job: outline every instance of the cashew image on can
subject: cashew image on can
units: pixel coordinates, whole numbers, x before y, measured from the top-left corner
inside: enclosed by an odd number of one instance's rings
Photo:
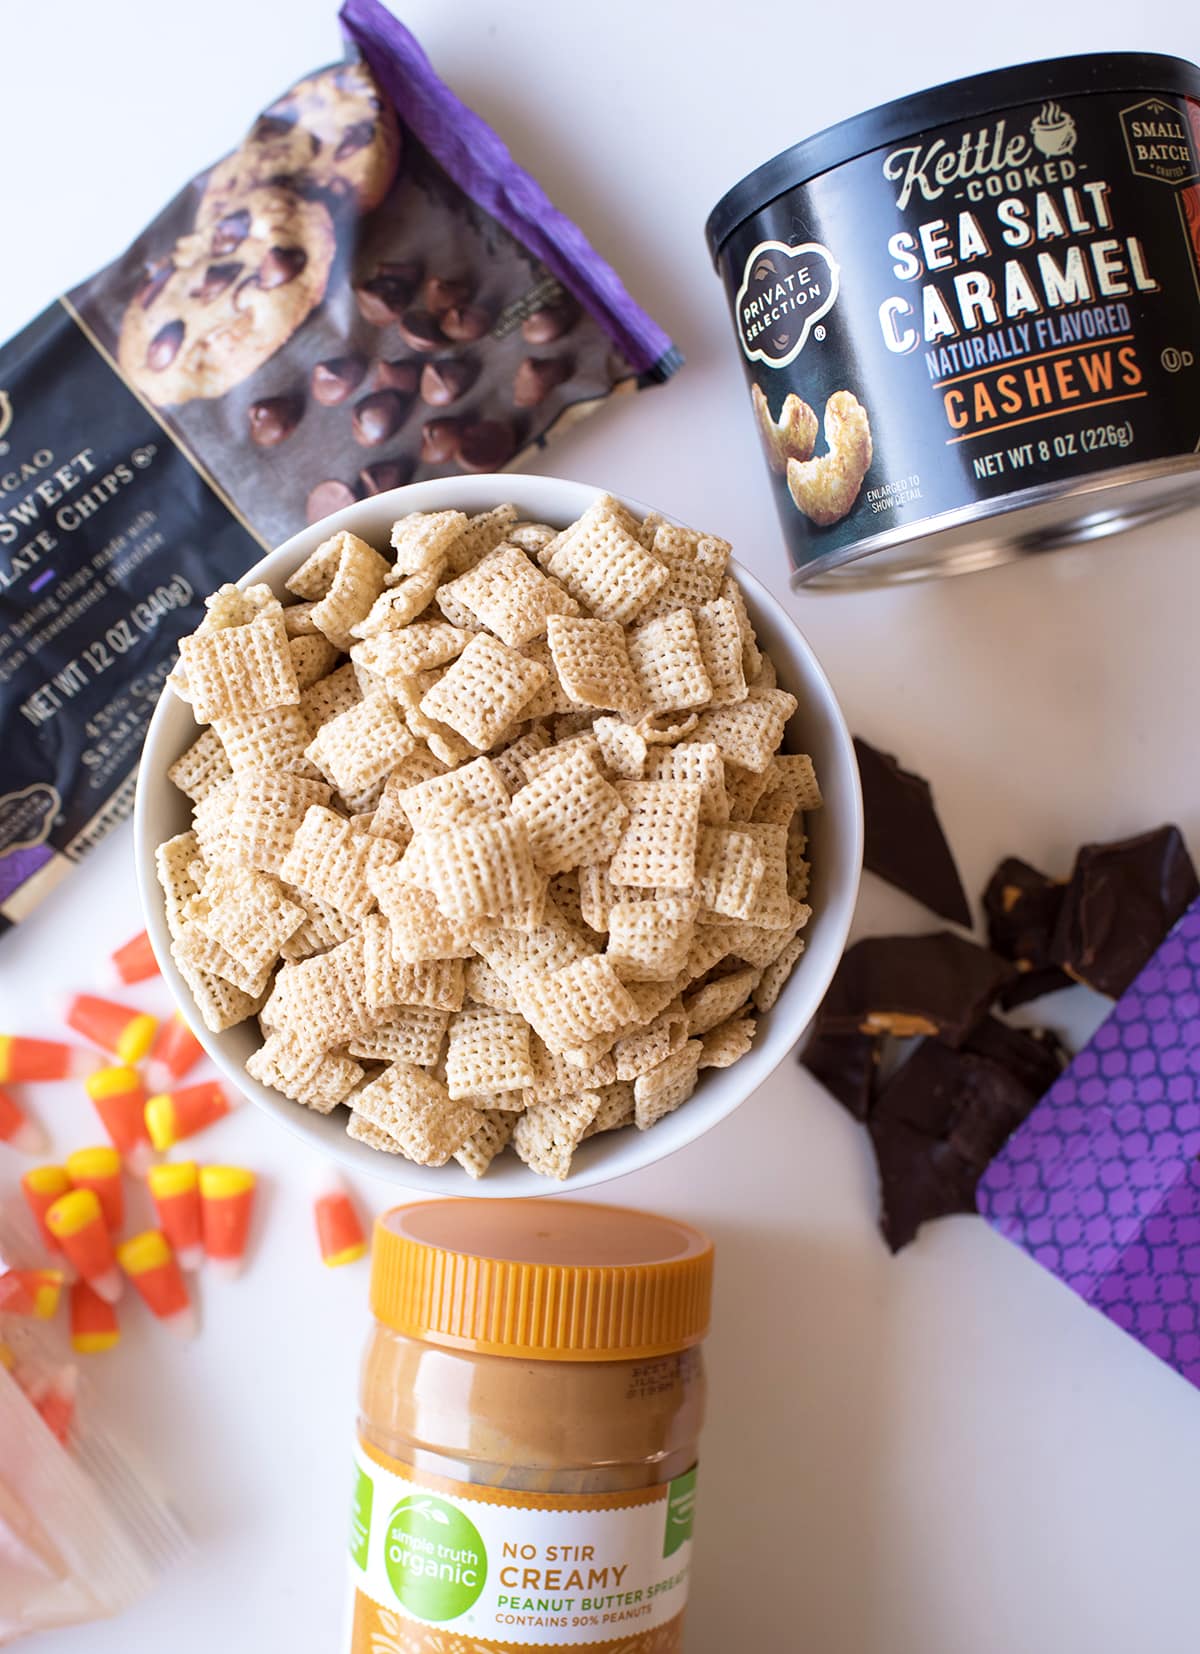
[[[789,460],[806,461],[810,459],[815,446],[818,428],[817,416],[809,405],[793,393],[788,393],[784,400],[778,420],[772,417],[768,400],[759,386],[752,385],[752,397],[756,418],[770,469],[780,475],[785,473]]]
[[[851,392],[840,391],[829,397],[824,414],[824,433],[828,450],[826,454],[803,461],[788,459],[786,470],[788,487],[795,505],[817,526],[829,526],[843,519],[854,505],[872,458],[872,442],[867,411]]]

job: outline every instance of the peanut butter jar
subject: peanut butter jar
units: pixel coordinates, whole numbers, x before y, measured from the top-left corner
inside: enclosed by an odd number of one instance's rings
[[[691,1226],[640,1211],[554,1200],[446,1200],[397,1207],[377,1221],[371,1283],[372,1330],[363,1366],[350,1541],[351,1592],[344,1648],[352,1654],[494,1654],[530,1649],[597,1649],[623,1654],[674,1654],[682,1648],[705,1385],[700,1345],[709,1323],[713,1259],[712,1242]]]

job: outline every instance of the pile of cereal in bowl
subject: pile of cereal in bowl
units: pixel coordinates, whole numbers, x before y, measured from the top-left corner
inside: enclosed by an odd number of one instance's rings
[[[349,532],[334,533],[288,578],[286,605],[265,584],[217,591],[169,681],[206,728],[168,772],[195,807],[191,828],[158,847],[157,865],[175,962],[212,1032],[258,1017],[263,1042],[245,1064],[254,1079],[322,1115],[346,1107],[351,1138],[429,1167],[456,1160],[475,1178],[509,1145],[532,1170],[562,1180],[582,1139],[629,1126],[644,1131],[688,1100],[704,1067],[727,1068],[745,1053],[804,947],[808,882],[804,813],[821,804],[810,758],[779,750],[796,704],[758,648],[724,540],[633,513],[606,495],[564,530],[520,520],[511,505],[470,517],[454,509],[409,515],[394,523],[390,558]]]

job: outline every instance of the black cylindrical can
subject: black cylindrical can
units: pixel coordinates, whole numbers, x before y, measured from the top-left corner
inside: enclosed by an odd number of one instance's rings
[[[880,107],[808,139],[758,168],[723,197],[706,225],[709,247],[725,284],[796,581],[862,584],[982,567],[1137,524],[1200,501],[1200,69],[1180,59],[1132,52],[1047,60],[963,80]]]

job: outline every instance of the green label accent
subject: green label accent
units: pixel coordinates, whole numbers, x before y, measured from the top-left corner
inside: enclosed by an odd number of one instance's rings
[[[663,1554],[664,1558],[672,1556],[692,1537],[693,1532],[698,1468],[694,1466],[691,1470],[671,1482],[668,1496]]]
[[[350,1547],[351,1557],[360,1570],[366,1571],[367,1565],[374,1487],[373,1482],[361,1467],[356,1466],[356,1478],[352,1496]]]
[[[387,1575],[398,1601],[415,1617],[435,1623],[457,1618],[472,1607],[482,1593],[487,1576],[487,1558],[483,1540],[472,1522],[460,1509],[428,1493],[417,1493],[399,1502],[391,1513],[386,1537],[385,1562]]]

